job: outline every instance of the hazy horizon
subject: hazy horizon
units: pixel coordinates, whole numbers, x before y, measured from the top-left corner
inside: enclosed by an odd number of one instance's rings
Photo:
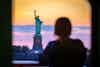
[[[35,26],[33,25],[27,25],[23,26],[17,25],[13,25],[13,33],[12,31],[13,35],[13,42],[12,40],[13,44],[14,45],[18,45],[22,46],[25,45],[29,47],[31,49],[33,45],[33,39],[35,31]],[[81,42],[83,42],[85,47],[89,49],[91,48],[91,43],[90,45],[91,41],[90,43],[91,37],[91,27],[87,26],[73,26],[72,29],[72,33],[71,38],[75,39],[79,39],[83,41]],[[41,26],[42,30],[41,33],[43,41],[42,40],[43,48],[45,48],[46,47],[49,41],[55,40],[55,36],[53,32],[54,32],[54,26],[52,25],[43,25]]]

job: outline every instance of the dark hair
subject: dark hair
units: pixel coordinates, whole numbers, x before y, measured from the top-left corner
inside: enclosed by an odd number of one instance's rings
[[[54,31],[55,35],[65,38],[65,37],[69,37],[71,33],[71,25],[70,20],[66,17],[61,17],[57,19],[55,25],[55,33]]]

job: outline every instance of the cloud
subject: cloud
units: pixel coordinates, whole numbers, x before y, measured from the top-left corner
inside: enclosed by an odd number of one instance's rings
[[[27,45],[32,48],[31,46],[34,45],[32,44],[33,43],[34,32],[13,32],[13,43],[14,45],[16,44],[16,45]],[[51,32],[50,31],[48,32],[48,31],[43,30],[41,31],[41,35],[42,35],[42,44],[43,44],[43,48],[45,48],[48,42],[52,40],[54,40],[54,35],[53,32]],[[30,46],[31,45],[31,46]]]
[[[16,45],[26,45],[31,48],[32,48],[33,43],[33,39],[35,32],[34,31],[26,32],[21,31],[23,32],[19,31],[14,31],[13,33],[12,31],[13,37],[13,44]],[[90,48],[91,43],[90,42],[91,37],[90,34],[91,34],[90,29],[86,28],[88,29],[82,29],[81,27],[81,29],[78,27],[74,27],[72,31],[72,33],[71,37],[75,39],[79,39],[82,40],[85,46],[85,47]],[[41,32],[42,37],[42,41],[43,47],[44,48],[47,46],[48,42],[52,41],[56,39],[56,35],[55,37],[53,30],[51,31],[50,31],[43,29]],[[46,28],[46,27],[45,26],[45,28]]]
[[[17,35],[22,36],[33,36],[34,32],[35,31],[31,32],[13,32],[12,34],[13,36]]]
[[[72,29],[72,33],[75,34],[81,34],[79,33],[84,34],[90,35],[91,33],[91,29],[86,28],[88,29],[80,29],[79,27],[75,27]]]

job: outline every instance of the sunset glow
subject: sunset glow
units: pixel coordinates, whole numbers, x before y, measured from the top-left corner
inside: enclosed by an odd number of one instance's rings
[[[13,0],[13,7],[12,5],[13,9],[12,11],[13,18],[12,20],[14,25],[30,25],[34,24],[34,12],[33,14],[34,9],[36,9],[40,17],[43,22],[43,24],[48,25],[53,25],[55,21],[58,17],[63,16],[69,17],[72,22],[72,23],[74,26],[79,25],[86,25],[90,26],[90,24],[91,20],[90,22],[91,15],[91,11],[90,13],[91,9],[89,3],[88,4],[87,0]]]
[[[42,40],[43,46],[44,49],[47,46],[48,42],[49,42],[55,39],[54,34],[54,27],[53,25],[55,24],[55,20],[59,17],[63,16],[67,17],[71,20],[72,28],[72,33],[71,37],[74,38],[82,40],[82,43],[83,41],[85,47],[89,49],[91,48],[91,22],[92,24],[91,19],[91,7],[88,1],[89,0],[13,0],[12,7],[13,8],[12,11],[12,22],[13,30],[12,35],[13,33],[12,37],[13,35],[13,42],[12,40],[13,45],[18,45],[23,46],[23,45],[27,46],[31,49],[32,49],[34,42],[33,44],[33,39],[35,32],[35,27],[34,23],[35,25],[34,18],[34,12],[35,8],[37,11],[37,15],[39,15],[41,20],[42,22],[43,20],[43,23],[41,29],[41,33],[43,41]]]

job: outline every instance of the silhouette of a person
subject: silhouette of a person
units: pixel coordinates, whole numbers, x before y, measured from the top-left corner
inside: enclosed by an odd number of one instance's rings
[[[44,49],[44,53],[43,53],[46,60],[46,65],[47,63],[49,67],[82,67],[84,63],[86,56],[86,50],[84,46],[83,45],[82,41],[78,39],[72,39],[70,38],[71,32],[71,28],[72,30],[71,24],[69,19],[65,17],[61,17],[56,20],[55,29],[54,33],[58,36],[58,39],[54,41],[49,42],[45,50]]]

